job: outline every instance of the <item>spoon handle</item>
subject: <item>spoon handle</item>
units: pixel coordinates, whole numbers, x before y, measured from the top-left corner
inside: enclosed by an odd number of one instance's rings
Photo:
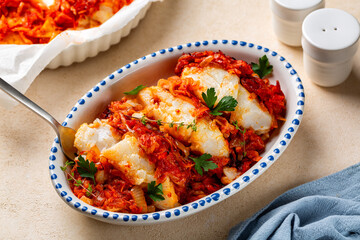
[[[1,89],[10,96],[27,107],[28,108],[37,114],[49,123],[53,128],[56,132],[58,135],[58,127],[61,126],[59,122],[55,119],[52,116],[39,106],[17,90],[0,77],[0,89]]]

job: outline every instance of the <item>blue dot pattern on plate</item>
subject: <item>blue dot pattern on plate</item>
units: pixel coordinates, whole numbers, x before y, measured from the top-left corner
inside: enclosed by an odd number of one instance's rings
[[[242,46],[246,46],[247,43],[243,41],[240,41],[240,45]]]
[[[79,208],[81,206],[79,202],[76,202],[74,205],[75,208]]]
[[[119,215],[120,214],[113,214],[113,219],[116,219],[114,220],[118,219]]]
[[[63,191],[59,194],[63,197],[67,195],[67,192]]]
[[[62,185],[59,183],[58,183],[54,186],[58,189],[62,188]]]
[[[49,167],[50,170],[54,170],[55,169],[55,165],[51,164]]]
[[[240,184],[236,182],[237,183],[233,183],[232,187],[236,189],[239,189],[240,188]]]
[[[194,46],[195,45],[197,47],[201,45],[201,43],[199,42],[195,42]]]
[[[88,208],[85,206],[83,206],[82,211],[86,211]]]
[[[189,207],[187,206],[183,206],[182,208],[184,212],[187,212],[189,209]]]
[[[257,169],[255,169],[251,172],[255,175],[257,175],[259,172],[259,170]]]
[[[243,179],[244,182],[248,182],[250,179],[250,177],[248,176],[244,176]]]
[[[192,203],[191,206],[195,209],[199,208],[198,207],[198,203]]]
[[[109,214],[108,212],[104,212],[103,215],[104,218],[108,218]]]
[[[207,203],[210,203],[212,199],[210,197],[206,197],[205,200]]]
[[[131,218],[132,221],[137,221],[137,216],[135,215],[134,214]]]
[[[49,160],[53,161],[57,159],[56,158],[54,155],[50,155]]]
[[[228,42],[228,40],[222,40],[223,45],[224,44],[227,44]]]
[[[213,40],[212,43],[216,45],[217,43],[218,45],[218,40]]]
[[[71,197],[67,197],[66,200],[68,202],[72,201],[72,198]]]
[[[79,98],[78,103],[81,105],[85,104],[85,100],[84,99],[80,99]]]
[[[121,68],[116,71],[120,74],[123,72],[123,69]]]
[[[237,45],[238,43],[238,41],[234,40],[231,41],[232,45]]]
[[[53,180],[57,179],[57,175],[56,174],[52,174],[51,177],[52,181]]]
[[[110,74],[112,75],[109,75],[109,79],[114,79],[115,75],[114,77],[114,74]],[[128,65],[130,65],[129,63]]]
[[[206,46],[208,45],[208,41],[204,40],[206,41],[203,41],[203,45]]]
[[[56,153],[57,152],[57,148],[56,147],[52,147],[51,150],[52,153]]]
[[[218,201],[220,197],[220,194],[219,193],[215,193],[210,196],[214,201]]]
[[[148,219],[148,215],[144,215],[142,216],[143,220],[147,220]]]
[[[226,188],[222,191],[227,195],[231,194],[230,193],[230,189],[228,188]]]
[[[279,154],[280,152],[280,151],[277,147],[275,150],[274,148],[274,153]]]
[[[264,168],[268,165],[264,162],[262,162],[260,165],[260,167]]]
[[[174,211],[174,215],[177,216],[181,215],[180,214],[180,210],[176,209]]]
[[[89,92],[85,95],[89,98],[93,97],[92,96],[92,93],[90,92]]]
[[[268,155],[268,160],[273,161],[274,159],[274,157],[270,155],[269,157]]]
[[[295,119],[291,122],[295,125],[299,125],[300,123],[301,122],[297,119]]]
[[[159,220],[160,218],[160,214],[158,213],[153,213],[152,215],[154,220]]]
[[[95,215],[97,212],[97,210],[93,209],[91,212],[92,215]]]
[[[203,206],[205,205],[205,201],[204,200],[200,200],[199,203],[202,207]]]
[[[130,219],[128,215],[124,215],[123,217],[123,221],[125,221],[126,222],[130,220],[128,219]]]
[[[165,216],[166,218],[170,218],[171,217],[171,213],[169,212],[165,212]]]

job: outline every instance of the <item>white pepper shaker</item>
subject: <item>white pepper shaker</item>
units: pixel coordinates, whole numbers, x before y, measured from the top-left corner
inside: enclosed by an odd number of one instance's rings
[[[302,26],[302,35],[303,59],[305,72],[312,81],[318,85],[328,87],[335,86],[346,80],[351,73],[353,58],[358,47],[358,42],[360,34],[360,28],[358,20],[350,14],[342,10],[338,9],[327,8],[315,11],[308,15],[305,19]]]
[[[322,8],[326,5],[324,0],[270,0],[270,3],[273,14],[273,29],[279,40],[284,43],[291,46],[301,46],[301,40],[302,30],[301,32],[302,23],[306,16],[313,11]]]

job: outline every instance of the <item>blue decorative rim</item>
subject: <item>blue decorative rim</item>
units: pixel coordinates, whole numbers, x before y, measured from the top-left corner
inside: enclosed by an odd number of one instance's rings
[[[72,109],[62,124],[63,126],[67,126],[69,120],[75,116],[79,108],[83,107],[88,99],[99,93],[104,86],[115,79],[119,79],[132,67],[148,59],[155,58],[166,53],[171,54],[177,54],[185,52],[190,47],[229,45],[236,47],[252,48],[265,53],[271,62],[271,58],[277,58],[281,62],[291,78],[296,82],[292,82],[296,87],[296,95],[297,108],[291,119],[291,123],[284,135],[279,137],[270,150],[263,156],[261,160],[245,173],[231,183],[210,195],[196,201],[171,209],[153,213],[141,214],[133,214],[119,213],[107,211],[91,206],[83,202],[74,195],[71,190],[67,191],[63,185],[59,182],[56,172],[56,162],[62,167],[62,159],[58,160],[56,155],[61,151],[58,139],[56,137],[50,150],[49,165],[50,177],[55,189],[64,201],[75,209],[99,220],[122,224],[137,223],[141,224],[159,222],[176,219],[180,216],[187,216],[202,210],[223,200],[244,188],[259,176],[277,160],[292,139],[298,128],[302,118],[304,109],[305,97],[304,89],[301,80],[292,65],[276,52],[262,46],[243,41],[231,40],[218,40],[206,41],[200,41],[179,45],[158,51],[142,57],[124,66],[111,74],[106,78],[101,81],[80,99]]]

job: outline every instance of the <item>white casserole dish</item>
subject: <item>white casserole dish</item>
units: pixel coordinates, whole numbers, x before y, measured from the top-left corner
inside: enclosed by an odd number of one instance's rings
[[[171,209],[153,213],[139,214],[131,214],[106,211],[87,204],[78,199],[72,192],[64,174],[60,168],[64,164],[65,158],[62,153],[57,138],[53,142],[49,159],[50,178],[56,191],[64,202],[77,211],[85,215],[108,223],[128,225],[139,225],[164,222],[181,218],[198,212],[216,204],[243,189],[269,168],[280,156],[289,144],[297,131],[303,115],[305,97],[302,83],[297,73],[286,59],[275,52],[261,46],[241,41],[213,40],[185,44],[167,48],[135,60],[112,73],[87,92],[76,104],[62,124],[76,129],[84,122],[90,123],[102,112],[111,101],[121,99],[123,92],[130,90],[141,84],[147,86],[156,85],[158,79],[174,75],[174,69],[178,58],[184,53],[209,50],[216,51],[220,50],[229,56],[249,62],[257,62],[260,57],[266,54],[274,70],[269,79],[273,83],[278,80],[286,97],[287,103],[286,121],[267,144],[265,152],[261,154],[262,159],[244,174],[226,186],[210,195],[196,201]]]

